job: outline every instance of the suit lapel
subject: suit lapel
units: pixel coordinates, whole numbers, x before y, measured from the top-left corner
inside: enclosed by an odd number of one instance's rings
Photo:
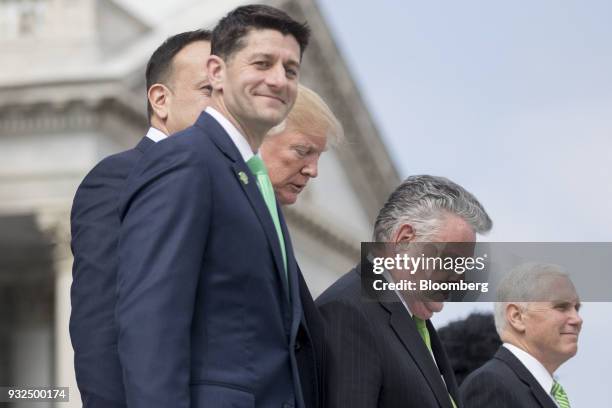
[[[543,389],[535,378],[519,360],[508,350],[505,347],[501,346],[494,357],[502,361],[509,366],[522,381],[529,386],[534,396],[543,408],[557,408],[549,394]]]
[[[297,265],[289,233],[281,207],[277,200],[277,207],[280,225],[283,235],[287,260],[287,278],[289,279],[288,286],[291,301],[294,303],[294,312],[299,312],[301,319],[301,314],[300,297]]]
[[[433,392],[441,407],[452,408],[447,390],[441,378],[440,373],[434,362],[430,353],[417,330],[414,322],[410,317],[403,305],[399,300],[395,302],[381,302],[381,305],[391,313],[390,324],[392,328],[424,376]]]
[[[462,406],[458,388],[454,373],[454,372],[444,349],[435,329],[428,319],[427,326],[430,334],[430,338],[433,352],[440,372],[444,378],[447,390],[453,398],[458,407]]]
[[[244,162],[233,162],[232,167],[238,181],[242,178],[241,173],[248,175],[248,182],[239,181],[240,184],[257,216],[263,228],[273,255],[279,279],[282,285],[282,292],[286,294],[286,290],[287,284],[285,276],[283,261],[279,240],[271,216],[260,191],[257,186],[255,177],[250,171]]]
[[[278,276],[282,286],[282,292],[286,294],[285,287],[287,287],[281,250],[279,240],[270,214],[262,195],[257,186],[256,179],[242,158],[237,148],[227,133],[219,123],[211,116],[204,111],[197,120],[195,125],[204,130],[205,134],[210,137],[217,147],[232,161],[231,166],[237,182],[239,183],[262,226],[272,252]],[[285,304],[288,301],[285,294],[283,297]]]

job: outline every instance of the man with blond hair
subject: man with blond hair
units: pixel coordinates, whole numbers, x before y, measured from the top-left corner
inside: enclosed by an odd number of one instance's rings
[[[338,145],[343,139],[344,135],[342,126],[324,100],[315,92],[303,85],[299,85],[296,101],[286,120],[271,130],[268,134],[260,148],[260,153],[267,166],[277,200],[283,205],[294,204],[310,179],[318,176],[318,161],[322,153],[330,146]]]
[[[293,205],[310,179],[318,175],[318,160],[327,147],[339,145],[343,139],[343,127],[323,99],[315,92],[303,85],[299,85],[295,104],[285,120],[279,125],[269,131],[258,151],[266,164],[277,201],[282,205]],[[312,389],[312,384],[318,385],[318,395],[304,392],[305,406],[316,407],[322,394],[324,333],[323,320],[313,302],[305,282],[300,272],[300,296],[306,322],[311,339],[312,349],[300,346],[296,351],[296,358],[303,390]],[[310,363],[313,353],[317,361],[316,368]]]

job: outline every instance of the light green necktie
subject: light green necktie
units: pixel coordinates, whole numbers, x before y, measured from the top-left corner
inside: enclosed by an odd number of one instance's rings
[[[417,329],[427,348],[430,352],[432,352],[430,336],[427,328],[425,320],[424,320],[420,318],[415,315],[413,315],[413,319],[416,325]]]
[[[566,393],[561,385],[556,381],[554,381],[551,391],[551,394],[557,403],[560,408],[570,408],[570,405],[569,400]]]
[[[429,333],[426,324],[425,320],[420,318],[413,314],[413,319],[416,325],[416,327],[428,350],[432,353],[431,342]],[[449,397],[453,407],[457,408],[457,406],[449,392]]]
[[[287,273],[287,265],[286,252],[282,230],[280,224],[274,191],[265,166],[264,162],[259,156],[255,155],[247,161],[247,165],[256,177],[258,187],[263,197],[274,224],[279,241],[283,259],[284,271],[287,284],[288,284]]]

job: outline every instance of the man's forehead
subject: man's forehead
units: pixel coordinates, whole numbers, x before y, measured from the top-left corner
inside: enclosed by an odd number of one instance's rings
[[[288,140],[290,144],[295,145],[302,145],[315,150],[320,151],[325,150],[327,139],[326,134],[321,135],[310,133],[305,132],[289,127],[286,130],[289,136]]]
[[[570,279],[564,276],[554,276],[547,279],[543,279],[539,284],[540,289],[539,300],[556,303],[563,302],[579,302],[579,298],[575,288]]]
[[[201,65],[201,62],[210,56],[210,42],[205,40],[198,40],[184,46],[173,58],[171,65],[176,68],[182,68],[194,65]],[[204,70],[205,66],[202,67]]]
[[[262,29],[254,28],[249,30],[245,36],[241,40],[244,46],[236,52],[242,52],[246,53],[250,56],[260,54],[271,56],[275,56],[281,53],[288,57],[294,57],[295,62],[299,63],[300,53],[300,47],[294,36],[290,34],[284,34],[277,30],[265,28]]]

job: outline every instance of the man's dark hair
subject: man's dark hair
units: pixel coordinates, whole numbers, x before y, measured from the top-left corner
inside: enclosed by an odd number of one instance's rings
[[[468,375],[492,358],[502,343],[496,331],[493,314],[489,313],[476,313],[471,314],[465,319],[449,323],[448,325],[437,330],[438,335],[449,357],[458,384],[459,386]]]
[[[211,41],[212,34],[209,30],[199,29],[193,31],[189,31],[177,34],[166,39],[152,54],[147,64],[146,71],[146,88],[147,92],[152,85],[158,83],[164,84],[172,74],[172,61],[175,55],[179,52],[186,46],[197,41]],[[147,97],[147,110],[149,121],[153,113],[152,107]]]
[[[291,18],[288,14],[276,8],[264,5],[248,5],[236,8],[220,20],[212,33],[211,54],[216,55],[227,61],[233,53],[242,49],[246,45],[242,39],[253,29],[271,29],[279,31],[284,35],[292,35],[296,40],[300,47],[300,57],[309,43],[310,30],[306,23],[299,23]]]

